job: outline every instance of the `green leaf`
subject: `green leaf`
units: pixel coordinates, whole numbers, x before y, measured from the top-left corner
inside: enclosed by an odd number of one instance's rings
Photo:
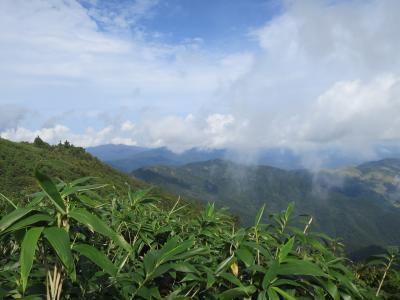
[[[4,233],[12,232],[26,227],[39,222],[50,222],[54,219],[48,215],[40,213],[39,213],[32,215],[25,218],[15,223],[4,231]]]
[[[20,271],[23,291],[25,291],[28,282],[28,278],[32,267],[38,240],[43,230],[43,227],[35,227],[27,231],[24,237],[23,241],[21,245],[20,264]]]
[[[246,296],[250,296],[254,293],[256,292],[256,287],[252,285],[250,286],[245,286],[247,287],[241,286],[243,287],[238,287],[224,291],[223,293],[219,294],[218,298],[222,300],[237,299],[235,298]]]
[[[293,296],[292,296],[283,290],[278,287],[271,287],[271,289],[275,291],[279,294],[285,299],[290,300],[295,300],[297,299]]]
[[[285,220],[287,221],[292,213],[294,208],[295,204],[294,202],[290,202],[285,212]]]
[[[177,236],[169,240],[158,252],[159,258],[158,260],[163,263],[168,261],[174,259],[174,256],[180,254],[184,252],[190,247],[191,247],[194,241],[193,239],[189,239],[185,241],[181,242],[179,240]]]
[[[91,230],[98,233],[110,238],[119,246],[129,252],[133,251],[131,247],[122,236],[116,233],[98,217],[84,209],[74,209],[70,211],[69,216],[79,222],[86,226]]]
[[[282,275],[302,275],[317,276],[321,276],[325,277],[328,275],[323,272],[323,270],[313,263],[308,261],[290,259],[292,260],[286,260],[286,262],[285,263],[280,265],[277,271],[277,274]]]
[[[176,263],[173,263],[170,267],[176,271],[184,273],[199,273],[199,272],[194,266],[187,262],[180,262]]]
[[[340,299],[337,286],[331,281],[329,280],[326,284],[326,289],[330,295],[334,300]]]
[[[294,241],[294,236],[287,241],[287,243],[282,246],[279,251],[279,262],[282,263],[286,258],[288,254],[289,254],[293,247]]]
[[[110,275],[115,276],[118,270],[118,268],[109,260],[107,256],[93,246],[85,244],[74,244],[73,249],[89,259],[98,266]]]
[[[79,186],[74,186],[65,188],[62,192],[62,194],[64,197],[80,192],[93,190],[102,188],[108,186],[108,184],[91,184],[93,185]]]
[[[219,276],[223,278],[228,281],[237,286],[243,286],[240,280],[232,274],[231,273],[227,273],[223,272],[225,273],[221,273]]]
[[[276,277],[277,275],[277,271],[279,267],[279,263],[277,261],[273,261],[271,265],[266,272],[262,282],[262,288],[266,290],[271,283]]]
[[[229,266],[230,266],[234,259],[234,253],[233,255],[227,258],[218,265],[216,269],[215,274],[219,274],[221,272],[226,268]]]
[[[60,213],[65,214],[66,214],[66,208],[63,199],[62,199],[60,194],[57,189],[56,185],[53,183],[51,179],[44,174],[43,174],[37,169],[36,168],[35,175],[35,176],[40,186],[44,192],[49,198],[55,206]]]
[[[271,288],[270,287],[267,291],[268,297],[269,300],[280,300],[279,296],[276,291]]]
[[[69,183],[70,187],[71,186],[81,185],[81,184],[93,179],[97,178],[95,177],[87,176],[89,177],[85,177],[79,178]]]
[[[254,258],[250,250],[247,249],[249,248],[244,247],[240,247],[235,253],[238,258],[248,267],[254,264]]]
[[[266,291],[261,291],[258,295],[257,300],[268,300],[266,296]]]
[[[200,247],[198,248],[192,249],[184,252],[175,256],[174,258],[177,260],[181,260],[194,256],[203,256],[209,254],[210,250],[208,248]]]
[[[265,203],[259,210],[256,216],[255,223],[255,227],[258,227],[259,224],[263,215],[265,208]]]
[[[22,218],[29,213],[35,209],[33,208],[17,208],[10,213],[4,216],[0,221],[0,233],[4,231],[8,227],[14,223]]]
[[[14,207],[14,209],[16,209],[19,207],[15,204],[14,204],[12,200],[11,200],[7,197],[1,193],[0,194],[0,198],[2,198],[7,201],[10,205]]]
[[[50,227],[45,229],[44,229],[43,233],[46,239],[47,239],[65,267],[72,281],[76,281],[76,276],[75,267],[71,251],[70,239],[68,233],[64,229],[56,227]]]
[[[82,194],[77,195],[78,198],[83,204],[92,208],[97,208],[102,206],[106,204],[104,203],[102,203],[96,200],[94,200],[90,197],[87,197],[89,196]]]
[[[151,274],[154,270],[155,269],[157,260],[156,259],[156,255],[155,251],[148,251],[144,257],[143,259],[144,269],[147,275]]]

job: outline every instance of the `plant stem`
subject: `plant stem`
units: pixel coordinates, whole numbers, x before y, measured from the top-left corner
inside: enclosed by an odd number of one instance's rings
[[[378,289],[376,293],[376,296],[379,296],[379,294],[385,279],[388,272],[390,268],[394,258],[394,255],[392,255],[387,266],[386,267],[383,275],[379,285]]]

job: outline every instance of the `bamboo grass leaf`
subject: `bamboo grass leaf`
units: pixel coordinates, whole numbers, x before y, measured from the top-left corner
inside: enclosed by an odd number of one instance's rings
[[[35,224],[39,222],[49,222],[53,221],[53,218],[46,214],[41,213],[37,213],[35,214],[27,217],[15,223],[4,231],[4,234],[7,233],[19,230],[28,226]]]
[[[292,249],[294,244],[294,236],[287,241],[287,243],[282,246],[279,251],[279,257],[278,255],[279,261],[281,264],[286,258]]]
[[[115,276],[118,270],[118,268],[109,260],[107,256],[100,251],[94,247],[89,245],[83,244],[74,244],[73,249],[89,259],[110,275]]]
[[[25,235],[21,245],[20,264],[20,271],[23,291],[25,291],[27,286],[28,280],[29,275],[32,268],[34,258],[38,240],[43,230],[43,227],[35,227],[27,231]]]
[[[55,227],[44,228],[43,233],[46,239],[47,239],[65,267],[72,281],[76,281],[76,277],[75,266],[72,255],[71,250],[70,239],[68,233],[64,229]]]
[[[66,208],[63,200],[56,186],[50,178],[36,169],[35,174],[35,176],[39,184],[43,191],[49,198],[60,213],[65,214],[66,214]]]
[[[0,221],[0,234],[6,229],[14,223],[16,222],[34,210],[35,209],[30,207],[28,208],[18,208],[14,210],[10,213],[4,216]]]
[[[100,218],[84,209],[74,209],[69,212],[69,216],[79,222],[86,226],[91,230],[98,233],[103,235],[111,239],[119,246],[129,252],[131,252],[132,248],[126,241],[123,237],[112,230],[108,225],[103,222]]]

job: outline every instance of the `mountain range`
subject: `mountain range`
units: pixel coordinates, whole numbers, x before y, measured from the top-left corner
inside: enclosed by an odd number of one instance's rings
[[[130,172],[138,168],[157,165],[175,166],[179,166],[194,162],[198,162],[216,159],[223,159],[238,162],[249,165],[266,165],[289,170],[304,168],[334,168],[352,165],[357,165],[370,160],[358,154],[351,154],[336,150],[322,150],[311,153],[300,153],[288,148],[280,147],[261,149],[256,150],[252,149],[213,149],[193,148],[180,152],[176,152],[171,150],[166,147],[153,148],[125,145],[106,144],[94,147],[90,147],[85,150],[110,165],[124,172]],[[400,158],[400,149],[394,146],[389,147],[375,146],[373,158],[376,160],[391,157]]]
[[[334,237],[343,239],[349,252],[366,247],[394,245],[400,245],[400,193],[400,159],[389,159],[361,164],[356,167],[348,167],[336,169],[327,169],[316,172],[305,170],[286,170],[268,166],[250,166],[237,164],[229,161],[217,159],[203,162],[192,163],[181,166],[156,166],[140,168],[131,173],[135,177],[163,188],[175,194],[191,198],[214,202],[220,207],[227,207],[231,212],[239,217],[243,225],[251,225],[255,214],[262,205],[266,204],[266,211],[274,212],[284,209],[291,201],[295,202],[297,215],[307,214],[314,217],[313,226],[315,230],[324,232]]]

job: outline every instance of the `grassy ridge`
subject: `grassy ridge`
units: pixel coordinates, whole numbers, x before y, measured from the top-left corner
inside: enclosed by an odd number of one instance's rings
[[[10,198],[22,202],[27,200],[29,195],[37,191],[37,183],[34,177],[34,169],[38,168],[50,176],[56,179],[60,179],[68,182],[83,177],[89,176],[94,177],[97,183],[106,183],[110,185],[102,191],[102,196],[115,191],[118,193],[122,191],[126,191],[128,184],[133,190],[141,188],[148,188],[147,184],[128,175],[118,171],[102,162],[88,153],[82,148],[73,146],[67,142],[52,146],[44,142],[40,139],[36,139],[34,143],[19,143],[13,142],[0,138],[0,192]],[[154,192],[158,193],[164,200],[160,205],[171,206],[176,201],[176,197],[155,188]],[[194,210],[199,206],[193,203]],[[0,207],[4,202],[0,201]]]

